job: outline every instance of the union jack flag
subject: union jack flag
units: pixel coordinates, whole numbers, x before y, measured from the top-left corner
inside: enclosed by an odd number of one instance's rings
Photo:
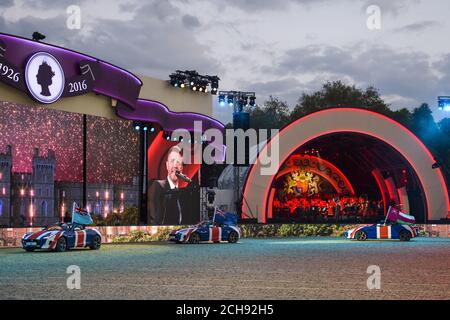
[[[215,214],[220,216],[225,217],[226,212],[218,208],[216,208],[216,210]]]
[[[213,222],[223,223],[227,222],[226,223],[236,224],[237,222],[237,217],[235,214],[228,212],[226,212],[216,207],[213,219]]]

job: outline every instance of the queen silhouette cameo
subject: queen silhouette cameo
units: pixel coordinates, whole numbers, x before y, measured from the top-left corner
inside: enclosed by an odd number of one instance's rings
[[[55,74],[52,69],[47,63],[46,61],[43,61],[41,65],[39,67],[38,72],[36,76],[37,80],[37,82],[41,87],[41,92],[40,94],[44,96],[51,96],[50,92],[49,87],[52,83],[52,79],[55,75]]]
[[[30,57],[25,68],[25,79],[28,90],[35,100],[42,103],[47,104],[57,101],[63,94],[65,87],[65,80],[64,71],[59,62],[54,56],[46,52],[37,52]]]

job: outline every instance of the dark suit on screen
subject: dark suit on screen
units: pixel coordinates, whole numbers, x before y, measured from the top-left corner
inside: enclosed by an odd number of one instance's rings
[[[180,224],[180,218],[183,214],[183,200],[182,191],[178,189],[171,189],[169,182],[166,178],[166,180],[156,180],[150,185],[148,200],[148,225],[176,225]]]

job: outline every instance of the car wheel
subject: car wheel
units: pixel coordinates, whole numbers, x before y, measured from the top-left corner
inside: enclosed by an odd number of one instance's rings
[[[96,237],[95,235],[92,241],[92,244],[88,247],[93,250],[97,250],[100,249],[101,245],[101,240],[100,236],[96,235]]]
[[[236,243],[238,241],[239,237],[238,233],[236,231],[232,231],[232,233],[231,231],[228,237],[228,242],[231,243]]]
[[[355,236],[355,238],[359,241],[365,241],[367,238],[367,234],[363,231],[358,231]]]
[[[400,232],[399,236],[399,240],[402,241],[409,241],[411,239],[411,235],[409,231],[404,230]]]
[[[66,251],[67,247],[67,242],[65,237],[61,237],[58,241],[56,246],[55,249],[56,252],[62,252]]]
[[[195,232],[191,234],[189,238],[189,243],[192,244],[198,244],[200,241],[200,237],[198,233]]]

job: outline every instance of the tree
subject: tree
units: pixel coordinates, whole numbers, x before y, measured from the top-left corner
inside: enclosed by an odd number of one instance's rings
[[[449,141],[449,136],[444,132],[447,121],[444,121],[444,130],[442,130],[442,123],[438,126],[435,122],[432,116],[432,112],[427,103],[423,103],[420,107],[414,109],[412,113],[411,124],[411,129],[424,143],[430,150],[435,158],[436,161],[440,166],[448,182],[450,182],[450,154],[449,150],[450,146]]]
[[[369,109],[386,115],[391,116],[392,112],[386,103],[381,98],[377,89],[371,86],[370,86],[364,90],[345,84],[340,81],[336,81],[332,82],[328,82],[323,85],[322,89],[311,94],[303,93],[291,114],[291,120],[297,119],[313,112],[332,107],[352,107]]]
[[[438,124],[440,130],[442,134],[443,134],[446,136],[446,140],[449,141],[450,137],[450,118],[443,118]]]
[[[392,112],[392,119],[393,119],[404,125],[405,127],[410,128],[411,128],[412,114],[407,108],[402,108],[402,109]]]
[[[440,151],[444,169],[444,172],[446,176],[447,182],[450,183],[450,118],[443,118],[438,124],[440,131],[439,145],[441,149]]]
[[[263,108],[259,106],[253,107],[249,107],[244,110],[250,113],[250,124],[251,128],[256,129],[279,129],[288,123],[290,119],[289,114],[289,107],[286,102],[282,101],[277,98],[270,96],[269,100],[264,102]]]
[[[439,129],[432,116],[432,112],[427,103],[423,103],[420,107],[414,109],[412,113],[411,122],[411,130],[426,144],[430,147],[436,147],[440,133]]]

